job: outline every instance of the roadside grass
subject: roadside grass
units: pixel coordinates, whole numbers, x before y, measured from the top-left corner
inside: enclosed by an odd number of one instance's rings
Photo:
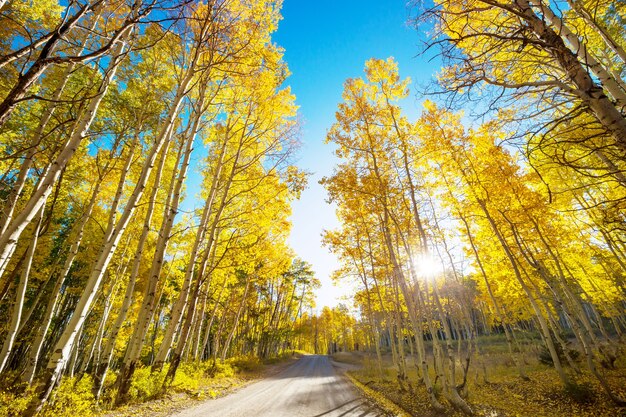
[[[289,351],[265,360],[261,360],[254,356],[241,356],[230,358],[223,362],[219,361],[214,364],[210,361],[198,363],[186,363],[181,365],[171,386],[169,391],[165,394],[144,398],[114,410],[100,412],[101,417],[130,417],[145,416],[156,417],[168,415],[194,405],[196,401],[219,398],[232,392],[267,375],[277,372],[292,361],[300,357],[302,353],[293,351]],[[137,384],[142,383],[138,379]]]
[[[347,377],[356,388],[360,390],[365,397],[379,406],[386,412],[396,417],[410,417],[406,410],[405,410],[389,399],[386,396],[362,383],[349,373],[345,373]]]
[[[574,383],[572,389],[564,390],[556,373],[552,367],[539,361],[540,350],[525,343],[524,354],[516,354],[530,380],[526,381],[520,378],[503,337],[491,336],[479,340],[480,357],[474,354],[468,377],[466,399],[478,417],[536,417],[578,416],[585,417],[611,417],[626,416],[626,409],[614,406],[602,389],[598,381],[585,368],[585,363],[580,364],[580,374],[571,369],[567,370]],[[408,378],[400,383],[389,353],[384,353],[382,376],[378,368],[375,354],[360,353],[351,357],[349,352],[333,356],[334,360],[353,364],[359,362],[363,368],[347,372],[349,376],[360,384],[398,405],[410,415],[421,417],[441,416],[432,409],[428,400],[427,393],[420,381],[416,365],[407,351],[407,366]],[[616,363],[615,369],[600,369],[615,393],[626,398],[626,359],[622,354]],[[429,366],[431,379],[435,380],[431,356]],[[451,410],[446,416],[457,417],[463,414]],[[462,375],[460,364],[457,368],[457,375]],[[446,402],[440,394],[440,401]]]
[[[331,356],[334,361],[350,364],[352,365],[363,366],[364,362],[367,358],[365,353],[359,352],[337,352],[331,355]]]
[[[113,405],[116,394],[115,381],[117,376],[113,371],[109,375],[101,400],[97,403],[92,392],[93,381],[88,375],[80,379],[66,376],[37,417],[80,416],[123,417],[138,416],[164,416],[189,406],[195,401],[221,397],[269,373],[273,373],[284,364],[299,356],[303,353],[288,351],[276,357],[263,361],[253,356],[242,356],[230,358],[225,361],[189,363],[182,363],[177,371],[176,377],[166,393],[162,391],[163,382],[167,371],[167,365],[160,372],[151,372],[150,366],[138,368],[135,372],[129,392],[130,403],[113,410]],[[0,416],[13,417],[21,416],[36,396],[36,387],[32,387],[24,391],[18,387],[14,390],[0,390]]]

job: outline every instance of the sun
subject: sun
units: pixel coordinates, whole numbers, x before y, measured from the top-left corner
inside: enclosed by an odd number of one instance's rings
[[[417,257],[414,261],[415,266],[417,275],[423,278],[432,278],[441,273],[443,270],[441,263],[437,260],[431,255],[427,254],[422,254]]]

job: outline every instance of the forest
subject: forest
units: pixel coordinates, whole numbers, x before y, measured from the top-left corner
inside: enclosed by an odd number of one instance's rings
[[[416,416],[457,415],[620,415],[626,404],[626,4],[609,0],[442,0],[410,3],[412,29],[428,34],[427,51],[435,51],[443,66],[421,94],[418,118],[407,117],[404,107],[415,88],[392,57],[368,59],[362,77],[348,78],[325,142],[334,148],[339,165],[321,180],[341,225],[323,232],[324,245],[340,260],[332,278],[355,289],[348,304],[322,308],[314,303],[320,283],[314,269],[289,246],[291,206],[307,188],[309,173],[298,165],[302,134],[296,98],[288,85],[290,73],[283,48],[272,40],[281,18],[281,0],[0,0],[0,277],[0,416],[96,415],[165,396],[175,390],[197,391],[199,379],[218,379],[262,363],[310,352],[357,364],[347,377]]]

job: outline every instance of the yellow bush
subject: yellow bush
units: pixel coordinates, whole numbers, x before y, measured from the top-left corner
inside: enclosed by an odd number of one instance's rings
[[[192,394],[197,394],[202,379],[207,369],[206,363],[182,363],[177,370],[172,387],[177,390],[185,391]]]
[[[235,371],[231,365],[230,361],[222,362],[217,361],[215,364],[208,362],[207,363],[208,366],[206,371],[206,375],[216,379],[233,377],[235,375]]]
[[[141,402],[158,397],[162,391],[163,384],[167,370],[166,368],[158,372],[151,372],[151,367],[141,367],[136,370],[133,377],[129,391],[129,400],[134,401]]]
[[[18,395],[8,391],[0,390],[0,416],[15,417],[23,415],[32,400],[34,400],[35,394],[33,388],[29,388],[26,392]]]
[[[79,380],[75,377],[69,378],[63,378],[60,384],[54,392],[52,396],[42,410],[39,416],[46,417],[91,415],[94,414],[95,399],[92,393],[93,382],[90,376],[87,375]]]
[[[258,357],[254,356],[240,356],[229,359],[229,363],[238,370],[247,372],[256,371],[260,369],[262,365]]]

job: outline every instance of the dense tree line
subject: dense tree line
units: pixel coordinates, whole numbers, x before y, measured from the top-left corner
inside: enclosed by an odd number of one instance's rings
[[[401,388],[423,386],[435,410],[457,409],[469,415],[474,413],[467,401],[467,382],[471,363],[481,363],[480,335],[502,331],[521,379],[526,377],[519,334],[535,334],[565,389],[575,388],[585,374],[597,381],[605,396],[619,406],[625,403],[601,367],[614,367],[626,326],[625,247],[624,129],[626,117],[624,104],[626,65],[623,5],[612,2],[476,1],[438,1],[432,9],[419,9],[418,28],[430,29],[430,47],[440,46],[445,65],[438,76],[436,93],[444,94],[438,105],[426,100],[421,116],[412,122],[403,114],[399,103],[409,95],[409,80],[400,78],[394,60],[368,60],[363,78],[348,79],[327,141],[336,145],[340,163],[332,176],[322,180],[337,208],[342,227],[325,233],[325,241],[342,262],[337,278],[349,280],[359,287],[356,299],[368,344],[376,353],[382,375],[382,346],[389,346]],[[473,124],[454,108],[469,105],[484,121]],[[410,356],[418,366],[418,381],[406,377]]]
[[[292,346],[298,320],[312,302],[312,291],[318,284],[307,264],[297,259],[288,246],[290,202],[298,197],[307,179],[292,163],[299,142],[293,94],[281,85],[289,74],[280,49],[270,40],[279,20],[280,2],[233,0],[199,2],[79,0],[59,3],[51,1],[1,3],[2,30],[0,61],[0,300],[1,334],[0,376],[2,387],[20,392],[34,385],[38,394],[30,413],[41,407],[63,377],[91,375],[95,397],[110,389],[117,404],[125,403],[136,369],[150,365],[155,373],[166,367],[165,387],[172,382],[181,361],[220,360],[237,355],[274,356]]]

